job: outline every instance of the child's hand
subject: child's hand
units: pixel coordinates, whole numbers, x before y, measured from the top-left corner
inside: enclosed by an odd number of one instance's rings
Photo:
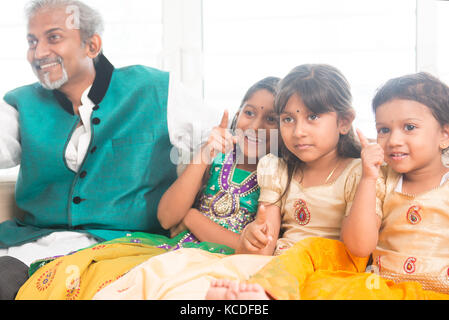
[[[245,227],[239,239],[238,247],[235,253],[256,253],[261,250],[265,248],[273,239],[270,234],[270,230],[269,225],[267,221],[266,209],[264,205],[261,205],[257,213],[256,219]]]
[[[363,171],[362,176],[364,178],[373,179],[377,179],[379,175],[379,171],[380,167],[384,161],[384,152],[382,148],[379,144],[375,143],[370,144],[366,137],[362,134],[360,130],[357,129],[356,131],[361,143],[362,148],[361,155]]]
[[[219,152],[226,153],[233,149],[234,145],[237,141],[237,137],[233,136],[228,129],[228,112],[229,111],[225,110],[222,118],[220,124],[216,127],[214,127],[210,135],[206,144],[203,149],[208,161],[212,160]]]

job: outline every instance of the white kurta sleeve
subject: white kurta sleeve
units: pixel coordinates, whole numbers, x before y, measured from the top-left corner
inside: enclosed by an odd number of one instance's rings
[[[7,103],[2,99],[0,102],[0,169],[4,169],[9,168],[16,166],[20,163],[21,152],[20,135],[18,117],[18,113],[16,109]]]
[[[175,81],[170,76],[169,84],[169,88],[167,106],[167,120],[169,136],[172,145],[176,147],[179,155],[178,162],[183,162],[177,164],[186,164],[193,153],[198,150],[201,145],[207,141],[213,127],[219,124],[222,114],[219,110],[206,106],[201,99],[193,97],[183,85],[179,82]]]

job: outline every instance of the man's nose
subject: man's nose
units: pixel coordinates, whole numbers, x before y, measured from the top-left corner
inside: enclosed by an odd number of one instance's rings
[[[42,59],[48,57],[50,53],[49,47],[46,43],[45,41],[39,41],[36,46],[34,53],[34,58],[37,59]]]

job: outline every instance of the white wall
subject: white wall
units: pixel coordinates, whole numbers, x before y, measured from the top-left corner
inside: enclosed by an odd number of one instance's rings
[[[304,63],[326,63],[334,65],[342,71],[351,83],[357,115],[355,126],[362,128],[369,137],[375,138],[373,118],[370,107],[370,102],[377,87],[389,78],[422,70],[430,70],[449,83],[449,1],[429,0],[315,0],[311,1],[283,0],[84,0],[102,13],[106,26],[103,38],[105,54],[116,67],[134,64],[143,64],[170,71],[191,90],[193,94],[204,98],[205,102],[219,108],[236,109],[247,88],[261,78],[270,75],[282,77],[295,66]],[[0,95],[18,86],[33,82],[35,78],[26,60],[26,24],[23,11],[26,0],[2,1],[0,13],[0,36],[3,42],[0,52]]]

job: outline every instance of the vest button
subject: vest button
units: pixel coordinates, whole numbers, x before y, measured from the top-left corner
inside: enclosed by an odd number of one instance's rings
[[[81,203],[81,198],[77,196],[78,197],[74,197],[73,199],[73,203],[77,204]]]
[[[97,125],[101,122],[99,118],[93,118],[92,121],[93,124],[96,125]]]
[[[99,105],[96,105],[91,109],[95,111],[99,109]]]
[[[85,178],[87,174],[87,172],[86,171],[82,171],[80,174],[80,178]]]
[[[97,149],[97,147],[95,146],[91,149],[90,153],[91,152],[92,155]]]

